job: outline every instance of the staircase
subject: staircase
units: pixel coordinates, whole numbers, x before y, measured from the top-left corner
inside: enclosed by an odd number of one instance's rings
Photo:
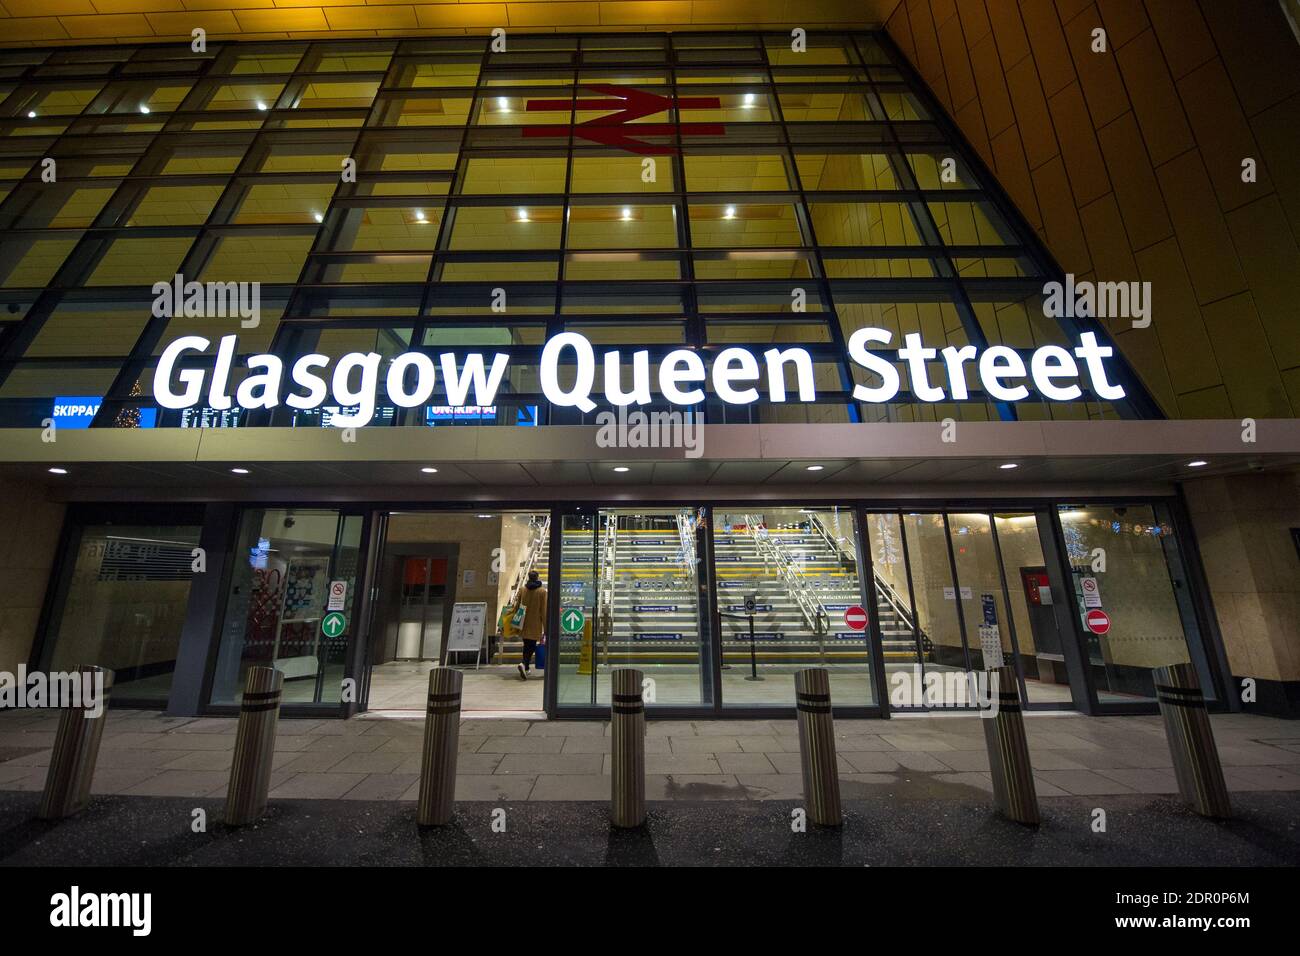
[[[516,576],[512,581],[512,592],[517,596],[522,590],[529,570],[537,570],[545,583],[547,579],[549,563],[549,519],[535,526],[532,539],[522,555],[516,568]],[[514,664],[522,659],[522,640],[516,637],[501,641],[491,661],[496,664]],[[495,628],[496,621],[489,621],[488,628]]]
[[[757,595],[754,623],[755,655],[761,663],[787,662],[793,665],[868,663],[868,633],[847,628],[843,612],[861,602],[854,565],[821,536],[801,529],[764,529],[757,515],[746,515],[746,522],[720,527],[714,538],[719,611],[743,614],[746,595]],[[723,663],[740,664],[750,659],[748,620],[722,617]],[[788,568],[783,577],[777,570],[779,564]]]
[[[748,620],[724,615],[743,614],[746,595],[756,595],[754,654],[761,663],[801,665],[870,663],[870,634],[846,626],[843,612],[862,602],[851,545],[839,546],[815,527],[772,529],[762,528],[760,515],[726,526],[720,523],[713,536],[717,602],[721,616],[721,642],[724,664],[742,667],[751,658]],[[562,531],[562,580],[559,596],[560,607],[580,606],[592,621],[596,664],[601,667],[645,664],[698,666],[701,659],[699,589],[690,566],[690,547],[671,517],[660,515],[632,521],[620,516],[618,522]],[[910,624],[878,581],[876,618],[880,621],[885,662],[910,663],[919,660]],[[521,641],[507,641],[495,660],[507,663],[519,660]],[[563,635],[565,661],[575,660],[581,641],[577,634]],[[550,542],[541,541],[533,565],[546,577]]]
[[[699,660],[699,619],[698,594],[678,530],[665,521],[663,528],[618,529],[616,539],[612,594],[608,602],[611,614],[599,633],[608,640],[598,645],[600,662],[616,665],[634,662],[672,663],[679,662],[690,664]]]

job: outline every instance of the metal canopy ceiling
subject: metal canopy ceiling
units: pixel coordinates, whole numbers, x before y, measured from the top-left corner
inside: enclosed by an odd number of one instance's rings
[[[349,443],[342,432],[325,429],[107,429],[59,432],[56,442],[43,442],[35,429],[0,430],[0,477],[45,484],[56,496],[74,498],[145,489],[158,500],[265,497],[311,493],[393,500],[429,497],[468,499],[544,493],[551,498],[604,497],[651,493],[671,498],[707,490],[709,496],[785,493],[859,495],[1025,494],[1035,488],[1103,490],[1108,487],[1159,486],[1197,476],[1300,467],[1300,420],[1259,421],[1257,442],[1244,444],[1236,421],[958,423],[954,442],[944,441],[939,424],[705,425],[700,457],[686,457],[681,449],[599,448],[593,427],[360,428]],[[68,475],[51,476],[49,467],[67,468]]]

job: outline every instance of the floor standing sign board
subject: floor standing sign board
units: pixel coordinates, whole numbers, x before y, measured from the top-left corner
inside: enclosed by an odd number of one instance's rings
[[[468,602],[456,603],[453,607],[451,624],[446,647],[447,656],[458,653],[475,653],[475,669],[483,655],[487,604],[483,602]]]

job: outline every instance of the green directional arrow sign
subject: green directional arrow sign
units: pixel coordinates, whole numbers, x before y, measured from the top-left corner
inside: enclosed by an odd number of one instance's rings
[[[561,624],[564,631],[569,633],[580,632],[583,628],[585,621],[585,616],[583,610],[578,608],[566,608],[561,613]]]
[[[347,620],[344,614],[336,611],[328,614],[321,620],[321,630],[324,635],[331,638],[338,637],[347,628]]]

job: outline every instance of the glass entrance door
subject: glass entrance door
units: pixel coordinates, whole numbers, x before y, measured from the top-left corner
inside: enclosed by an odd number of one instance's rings
[[[1007,664],[1014,666],[1021,698],[1028,706],[1068,707],[1073,699],[1066,672],[1063,639],[1054,605],[1062,596],[1054,596],[1046,569],[1042,532],[1050,529],[1046,512],[867,512],[864,521],[871,557],[872,574],[890,704],[895,709],[974,706],[966,675]]]
[[[561,708],[609,706],[609,672],[615,667],[636,667],[647,677],[646,701],[649,706],[708,706],[714,701],[707,608],[707,563],[703,561],[704,509],[676,507],[672,508],[619,508],[575,510],[561,515],[557,703]]]
[[[794,672],[807,667],[824,667],[830,671],[832,698],[838,706],[868,706],[876,703],[870,623],[861,586],[855,524],[851,508],[756,505],[745,510],[714,509],[712,538],[721,649],[721,694],[723,707],[794,706]]]
[[[250,508],[242,512],[239,543],[231,575],[222,631],[209,703],[223,707],[240,702],[247,670],[253,665],[274,667],[284,674],[283,700],[287,704],[346,704],[344,679],[350,676],[356,628],[357,586],[363,562],[364,516],[334,510],[287,508]]]

